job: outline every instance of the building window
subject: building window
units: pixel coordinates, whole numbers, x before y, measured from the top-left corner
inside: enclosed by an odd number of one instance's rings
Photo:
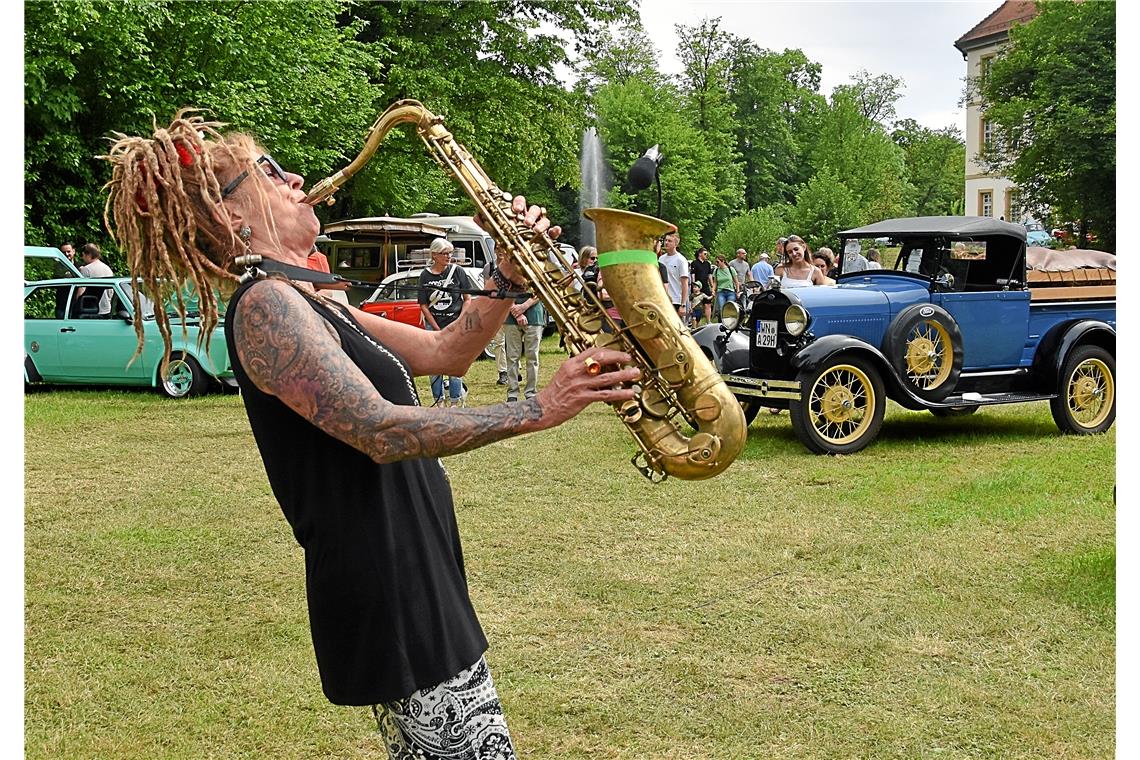
[[[981,118],[981,140],[983,153],[987,153],[993,150],[993,128],[989,119]]]
[[[1023,223],[1025,220],[1025,214],[1019,192],[1015,187],[1007,191],[1005,209],[1006,213],[1005,217],[1007,221],[1018,223]]]
[[[981,216],[989,217],[993,217],[993,190],[979,191],[979,211]]]
[[[979,65],[980,79],[980,85],[984,87],[988,79],[995,56],[991,55],[980,59]]]

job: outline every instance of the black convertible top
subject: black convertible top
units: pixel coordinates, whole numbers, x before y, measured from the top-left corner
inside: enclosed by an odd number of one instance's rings
[[[941,234],[953,236],[972,236],[1009,235],[1022,241],[1026,240],[1026,230],[1023,225],[997,220],[989,217],[939,216],[888,219],[866,226],[837,233],[842,237],[865,238],[920,234]]]

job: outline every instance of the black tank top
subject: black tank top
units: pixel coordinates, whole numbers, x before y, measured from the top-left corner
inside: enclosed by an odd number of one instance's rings
[[[324,693],[333,704],[366,705],[394,700],[446,680],[478,660],[488,645],[469,599],[461,547],[447,475],[438,459],[409,459],[383,465],[320,430],[272,396],[261,392],[250,380],[238,360],[233,333],[238,301],[256,282],[240,286],[228,305],[225,329],[231,362],[272,490],[305,555],[307,596],[312,637]],[[346,309],[308,296],[311,307],[337,330],[343,350],[391,404],[418,405],[419,401],[409,368],[398,355],[367,336]]]

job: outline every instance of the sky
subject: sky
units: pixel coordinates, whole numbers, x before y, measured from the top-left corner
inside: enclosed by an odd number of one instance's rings
[[[661,54],[659,69],[666,74],[678,74],[682,67],[674,51],[679,41],[674,25],[696,26],[704,18],[721,18],[720,28],[774,51],[798,48],[821,67],[821,91],[828,96],[836,85],[848,83],[852,75],[864,68],[873,75],[889,74],[903,80],[903,96],[896,105],[897,118],[912,118],[933,130],[954,125],[965,131],[965,108],[959,106],[966,71],[965,60],[952,43],[1000,6],[1002,0],[949,2],[935,0],[904,2],[776,2],[709,0],[642,0],[641,15],[644,28]]]

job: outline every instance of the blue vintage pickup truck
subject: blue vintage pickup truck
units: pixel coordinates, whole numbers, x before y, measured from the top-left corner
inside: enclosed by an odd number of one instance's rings
[[[1106,431],[1115,420],[1115,257],[1094,251],[1083,257],[1027,248],[1025,227],[984,217],[923,217],[888,220],[840,233],[840,251],[854,241],[883,240],[900,248],[894,268],[839,272],[835,285],[782,289],[775,280],[757,292],[736,321],[729,315],[719,324],[702,328],[693,334],[740,401],[750,422],[762,407],[789,410],[794,432],[806,447],[816,453],[847,454],[862,450],[878,436],[888,398],[907,408],[944,416],[969,414],[984,405],[1049,400],[1056,425],[1065,433],[1090,434]],[[1047,267],[1031,260],[1035,260],[1054,259]]]

